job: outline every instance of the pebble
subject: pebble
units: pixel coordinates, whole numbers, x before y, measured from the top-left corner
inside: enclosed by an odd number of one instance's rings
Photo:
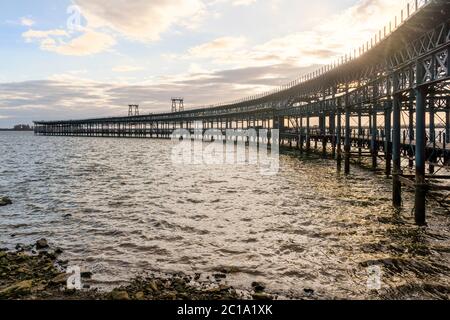
[[[39,251],[39,249],[44,249],[49,247],[47,240],[44,238],[41,239],[37,241],[36,242],[36,247]]]
[[[269,295],[262,293],[258,293],[260,292],[252,294],[253,299],[256,300],[273,300],[273,297]]]
[[[306,294],[311,295],[315,294],[314,293],[314,290],[313,289],[309,289],[307,288],[303,290]]]
[[[141,292],[137,292],[135,295],[135,298],[138,300],[143,300],[145,296],[144,293],[145,292],[139,291]]]
[[[256,292],[261,292],[265,290],[265,286],[262,284],[258,282],[254,282],[253,281],[252,286]]]
[[[112,291],[111,294],[111,299],[114,300],[130,300],[128,293],[125,291]]]
[[[158,289],[157,285],[155,281],[149,281],[148,284],[147,289],[150,291],[157,292],[158,290]]]

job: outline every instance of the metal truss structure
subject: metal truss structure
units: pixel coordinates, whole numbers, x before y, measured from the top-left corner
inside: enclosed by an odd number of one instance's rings
[[[271,142],[297,147],[301,151],[310,151],[312,141],[316,147],[321,144],[324,155],[330,153],[337,161],[339,169],[343,159],[345,173],[350,173],[350,161],[355,158],[359,161],[368,154],[375,170],[381,161],[385,164],[384,172],[393,179],[393,205],[399,208],[402,204],[401,191],[404,185],[415,188],[415,214],[417,225],[425,224],[426,195],[433,191],[448,193],[450,187],[444,183],[450,176],[442,175],[450,166],[450,0],[414,0],[402,13],[400,19],[383,30],[370,41],[350,55],[345,56],[336,64],[328,65],[275,90],[229,103],[169,113],[122,117],[60,121],[35,121],[35,135],[46,135],[169,138],[173,130],[179,128],[194,130],[194,122],[202,121],[205,129],[213,128],[221,130],[259,128],[280,130],[280,141]],[[426,165],[430,171],[427,176]],[[415,172],[409,172],[415,166]]]

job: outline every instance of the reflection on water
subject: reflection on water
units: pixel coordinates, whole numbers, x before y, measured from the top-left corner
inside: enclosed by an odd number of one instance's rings
[[[390,205],[391,189],[389,180],[355,167],[348,178],[336,173],[334,161],[300,158],[284,154],[280,161],[280,173],[275,176],[261,176],[257,167],[249,166],[191,166],[183,167],[171,165],[171,141],[119,139],[52,137],[35,137],[29,133],[0,133],[0,195],[10,196],[15,204],[0,208],[0,247],[12,248],[18,243],[30,243],[43,236],[65,250],[64,259],[87,268],[98,267],[93,279],[101,286],[125,280],[140,272],[149,271],[203,273],[227,272],[227,282],[239,288],[248,288],[253,281],[264,282],[269,290],[297,298],[313,291],[316,298],[450,298],[450,213],[430,203],[429,228],[419,228],[413,225],[411,195],[405,194],[405,209],[396,213]],[[371,281],[382,286],[378,293],[372,289]],[[380,266],[377,274],[373,275],[373,266]]]

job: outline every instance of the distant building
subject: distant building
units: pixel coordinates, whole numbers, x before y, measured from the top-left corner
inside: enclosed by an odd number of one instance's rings
[[[30,131],[34,129],[29,125],[21,124],[17,125],[15,125],[13,129],[13,130],[18,131]]]

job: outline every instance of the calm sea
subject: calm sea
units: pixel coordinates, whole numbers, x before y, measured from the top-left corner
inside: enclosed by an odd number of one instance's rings
[[[352,174],[346,177],[337,173],[334,160],[281,155],[279,174],[264,177],[256,166],[235,166],[173,165],[171,159],[172,142],[156,140],[55,137],[37,137],[30,133],[0,132],[0,195],[11,197],[13,205],[0,208],[0,247],[14,248],[17,243],[29,244],[46,237],[51,244],[64,249],[63,258],[71,264],[94,270],[93,284],[101,288],[117,284],[143,272],[170,272],[201,273],[203,277],[226,271],[227,278],[221,281],[242,289],[249,289],[253,280],[265,283],[268,290],[292,297],[301,297],[314,291],[313,298],[450,298],[450,213],[433,202],[429,203],[429,225],[426,229],[414,226],[412,216],[413,194],[404,192],[405,208],[399,213],[391,208],[391,183],[386,177],[352,166]]]

